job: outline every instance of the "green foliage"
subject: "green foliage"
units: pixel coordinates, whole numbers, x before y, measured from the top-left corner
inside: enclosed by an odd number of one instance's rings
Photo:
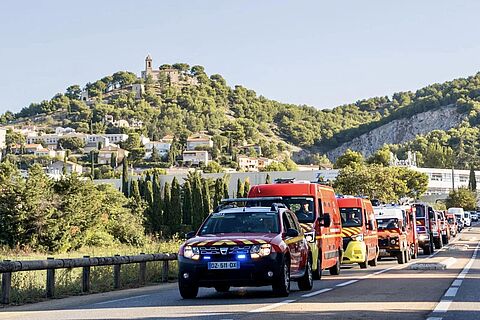
[[[385,166],[388,166],[390,161],[391,152],[389,147],[385,145],[380,149],[375,152],[371,157],[367,159],[367,163],[372,164],[377,164]]]
[[[460,207],[465,209],[463,210],[475,210],[477,201],[476,200],[476,193],[466,188],[458,188],[458,189],[450,192],[448,197],[446,201],[446,205],[448,208],[455,207]]]
[[[244,195],[244,185],[239,177],[237,180],[237,190],[236,197],[238,198],[242,198]]]
[[[427,190],[428,184],[428,175],[414,171],[407,168],[393,167],[386,167],[376,164],[371,165],[363,165],[347,166],[340,171],[334,184],[336,191],[345,194],[367,196],[372,199],[378,199],[385,202],[397,201],[403,197],[412,197],[417,198]]]
[[[181,190],[181,186],[175,176],[172,181],[171,196],[171,219],[170,223],[176,231],[180,227],[182,220],[182,205]]]
[[[334,165],[334,168],[338,169],[342,169],[347,167],[350,166],[356,166],[361,165],[364,163],[364,159],[362,155],[358,152],[350,150],[352,149],[347,149],[344,154],[337,158],[337,159]]]
[[[220,164],[214,161],[210,161],[203,169],[204,172],[207,173],[220,173],[224,172],[224,170]]]
[[[84,140],[77,137],[63,137],[59,139],[58,140],[58,146],[59,148],[68,149],[74,152],[79,152],[81,148],[85,147],[85,142]]]

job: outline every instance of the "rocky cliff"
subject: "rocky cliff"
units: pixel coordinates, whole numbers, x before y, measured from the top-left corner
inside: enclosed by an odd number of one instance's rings
[[[425,134],[433,130],[448,130],[456,126],[464,119],[465,115],[458,112],[456,106],[450,105],[438,109],[421,113],[408,118],[395,120],[373,130],[354,139],[326,153],[332,161],[345,152],[345,150],[350,149],[360,152],[365,156],[368,157],[385,144],[399,144],[413,139],[418,135]]]

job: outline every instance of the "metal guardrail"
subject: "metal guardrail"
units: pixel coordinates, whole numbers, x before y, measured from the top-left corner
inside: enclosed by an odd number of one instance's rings
[[[11,277],[13,272],[24,271],[47,270],[46,281],[46,298],[54,297],[55,289],[55,269],[82,268],[82,292],[87,294],[90,290],[90,268],[96,266],[114,266],[113,271],[113,288],[116,289],[120,288],[120,279],[121,265],[139,263],[139,271],[138,280],[140,285],[144,285],[146,281],[146,263],[153,261],[163,261],[162,272],[162,282],[168,282],[169,262],[177,260],[177,254],[162,253],[154,254],[142,254],[133,256],[124,256],[116,255],[112,257],[94,257],[84,256],[83,258],[65,259],[46,258],[48,260],[14,261],[6,260],[0,263],[0,272],[2,275],[2,283],[1,288],[2,290],[0,303],[5,304],[10,304],[11,282]]]

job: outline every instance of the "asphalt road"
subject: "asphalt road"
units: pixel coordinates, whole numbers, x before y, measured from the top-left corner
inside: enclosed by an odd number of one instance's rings
[[[395,259],[381,260],[378,266],[362,270],[357,266],[350,268],[343,268],[340,276],[330,276],[326,271],[321,280],[315,282],[313,290],[308,292],[298,291],[295,283],[292,287],[293,291],[288,298],[277,298],[272,296],[270,287],[252,288],[233,288],[230,292],[223,294],[217,293],[212,289],[201,289],[198,298],[193,300],[182,300],[175,283],[127,290],[47,301],[35,304],[6,308],[0,312],[0,319],[140,319],[144,320],[165,319],[306,319],[316,318],[343,319],[426,319],[432,320],[449,319],[480,319],[480,253],[477,254],[480,240],[480,226],[476,226],[462,232],[449,246],[437,251],[433,257],[422,256],[406,265],[398,265]],[[448,262],[449,266],[444,270],[411,270],[411,264],[422,263]]]

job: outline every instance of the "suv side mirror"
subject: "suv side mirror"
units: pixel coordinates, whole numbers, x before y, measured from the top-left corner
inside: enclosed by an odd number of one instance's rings
[[[195,231],[191,231],[187,233],[186,232],[185,237],[187,240],[193,238],[195,235]]]
[[[331,223],[331,219],[330,214],[326,213],[323,216],[318,218],[320,225],[326,227],[330,227]]]
[[[286,236],[289,237],[295,237],[299,236],[299,231],[295,229],[291,228],[289,228],[286,232]]]

